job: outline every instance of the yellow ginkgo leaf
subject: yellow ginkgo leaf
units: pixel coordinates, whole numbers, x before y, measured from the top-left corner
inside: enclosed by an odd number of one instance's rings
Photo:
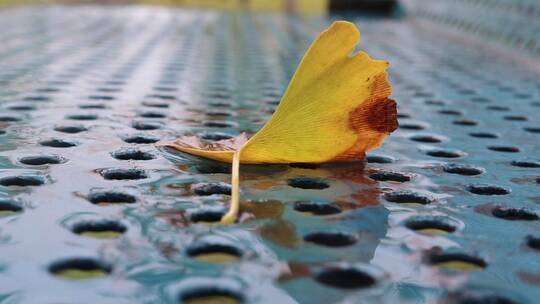
[[[238,178],[239,164],[318,163],[339,161],[362,160],[366,152],[380,146],[386,136],[397,128],[396,105],[394,101],[388,98],[391,93],[391,87],[387,80],[386,70],[389,62],[371,59],[365,52],[352,53],[360,38],[360,33],[354,24],[338,20],[318,36],[303,58],[274,114],[261,130],[248,139],[247,135],[242,134],[236,138],[209,143],[204,143],[194,136],[184,137],[165,145],[183,152],[219,161],[233,163],[232,178],[232,195],[230,211],[222,219],[223,223],[235,222],[238,211]]]

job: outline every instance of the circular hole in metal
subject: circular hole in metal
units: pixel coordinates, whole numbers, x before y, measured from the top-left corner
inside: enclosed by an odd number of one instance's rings
[[[406,191],[399,191],[387,193],[384,197],[387,201],[400,204],[415,205],[424,205],[432,203],[433,199],[427,196],[415,192],[404,190]]]
[[[95,120],[99,117],[97,115],[91,114],[73,114],[66,116],[67,119],[76,120]]]
[[[94,259],[88,258],[72,258],[56,262],[49,266],[49,272],[56,276],[60,278],[71,280],[76,280],[93,279],[102,277],[106,276],[111,273],[112,269],[110,265]]]
[[[477,184],[475,185],[471,185],[467,186],[467,190],[472,193],[480,195],[506,195],[510,193],[510,189],[494,185],[484,184]]]
[[[411,115],[406,113],[398,113],[397,116],[397,118],[403,118],[401,119],[406,118],[411,118]]]
[[[365,288],[370,287],[376,284],[376,279],[372,276],[365,272],[358,269],[352,268],[329,268],[324,270],[323,270],[315,276],[315,280],[325,285],[338,288],[348,289]]]
[[[231,97],[229,93],[225,92],[210,92],[212,93],[208,94],[208,97],[212,98],[223,99],[227,99]]]
[[[20,175],[5,176],[0,178],[0,185],[3,186],[37,186],[42,185],[46,182],[44,177],[39,175],[26,174],[22,174]]]
[[[514,94],[514,97],[520,99],[528,99],[532,98],[532,95],[527,93],[518,93]]]
[[[424,135],[418,134],[420,135],[414,135],[409,138],[410,140],[418,142],[429,143],[439,143],[443,141],[443,139],[439,137],[432,135]]]
[[[426,152],[426,154],[433,157],[444,158],[457,158],[465,156],[465,153],[461,151],[457,150],[439,149],[434,149]]]
[[[190,214],[190,220],[195,223],[200,222],[205,222],[209,223],[218,222],[221,220],[225,213],[225,212],[221,211],[209,210],[199,210],[201,211],[196,211]]]
[[[113,152],[111,154],[113,157],[119,160],[150,160],[155,158],[155,156],[151,153],[143,151],[138,149],[132,148],[124,148]]]
[[[540,168],[540,162],[536,161],[512,161],[511,164],[513,166],[525,168]]]
[[[104,169],[100,171],[100,173],[104,179],[109,180],[133,180],[144,179],[148,177],[147,173],[144,170],[135,168],[112,168],[108,169]]]
[[[159,94],[150,94],[146,96],[149,98],[159,99],[166,100],[174,100],[177,98],[173,95]]]
[[[126,143],[141,144],[150,144],[155,143],[159,141],[159,138],[154,136],[141,134],[135,134],[137,135],[133,135],[125,137],[123,139]]]
[[[112,96],[104,95],[92,95],[87,97],[92,100],[108,100],[108,101],[116,99]]]
[[[512,110],[510,108],[506,106],[501,106],[493,105],[491,106],[487,106],[486,109],[494,111],[508,111]]]
[[[391,157],[379,155],[370,155],[366,156],[367,163],[372,163],[387,164],[395,162],[395,159]]]
[[[172,87],[159,86],[152,88],[156,91],[168,92],[172,92],[177,91],[177,88]]]
[[[437,112],[440,114],[454,116],[460,116],[464,114],[462,112],[457,110],[444,109]]]
[[[226,195],[230,195],[231,193],[231,186],[227,184],[223,183],[201,183],[194,185],[192,189],[193,189],[194,193],[200,196],[207,196],[217,194]]]
[[[122,90],[119,88],[115,88],[103,87],[101,88],[97,88],[96,91],[106,93],[114,93],[119,92]]]
[[[160,108],[168,108],[170,107],[169,103],[164,102],[150,101],[146,101],[142,102],[142,105],[147,107]]]
[[[204,126],[208,127],[217,128],[230,128],[236,126],[233,124],[228,122],[216,121],[208,121],[204,123]]]
[[[526,121],[529,119],[525,116],[519,116],[512,115],[508,116],[503,116],[504,120],[513,121]]]
[[[152,130],[156,130],[162,128],[163,126],[161,123],[155,122],[133,121],[131,125],[134,129],[142,131]]]
[[[469,165],[459,164],[447,164],[443,166],[443,170],[448,173],[455,174],[470,176],[478,175],[484,173],[485,170],[481,168]]]
[[[88,199],[91,203],[99,205],[118,204],[130,204],[136,202],[136,197],[130,194],[118,191],[108,190],[94,190],[88,195]]]
[[[415,97],[430,98],[434,97],[434,94],[430,92],[428,92],[416,91],[414,95]]]
[[[60,89],[56,88],[40,88],[35,90],[37,91],[35,92],[42,93],[53,93],[60,92]]]
[[[432,218],[434,219],[427,218],[425,219],[415,219],[407,221],[405,225],[408,228],[418,233],[430,235],[434,235],[452,233],[456,231],[456,226],[446,221],[440,219]]]
[[[398,182],[402,183],[403,182],[407,182],[411,180],[411,176],[401,173],[397,172],[385,171],[380,171],[382,172],[377,172],[369,175],[370,178],[379,181],[385,181]]]
[[[228,108],[232,107],[232,103],[224,101],[213,101],[208,103],[209,106],[217,108]]]
[[[94,222],[83,222],[75,224],[72,230],[74,233],[82,236],[103,239],[120,237],[119,236],[126,232],[127,228],[123,225],[117,222],[113,221],[96,221]]]
[[[477,138],[490,138],[494,139],[499,137],[499,135],[493,133],[483,132],[472,132],[474,133],[469,133],[469,136]]]
[[[525,127],[524,130],[531,133],[540,133],[540,128],[538,127]]]
[[[420,124],[408,123],[400,123],[399,126],[400,129],[413,130],[422,130],[426,128],[426,126]]]
[[[357,242],[357,238],[355,236],[341,232],[315,232],[313,233],[307,234],[304,238],[305,241],[319,245],[331,247],[339,247],[348,246],[352,245]]]
[[[232,114],[228,112],[216,111],[206,111],[205,114],[206,115],[210,117],[228,117],[232,115]]]
[[[166,118],[167,116],[167,114],[161,112],[149,111],[145,111],[147,112],[143,112],[138,116],[145,118]]]
[[[0,122],[16,122],[22,120],[19,117],[15,116],[11,116],[3,115],[5,116],[0,116]]]
[[[50,97],[46,96],[28,96],[23,98],[24,101],[32,101],[39,102],[50,101],[51,99]]]
[[[55,138],[51,139],[40,141],[41,146],[45,146],[57,148],[65,148],[74,147],[80,144],[77,141],[65,139],[60,139]]]
[[[447,269],[453,270],[466,271],[478,271],[484,269],[489,265],[485,262],[482,258],[465,254],[459,253],[440,253],[438,254],[433,254],[429,256],[428,260],[430,264]]]
[[[491,102],[491,100],[485,97],[475,97],[471,98],[471,101],[477,103],[484,103]]]
[[[488,146],[488,149],[493,151],[500,152],[511,153],[515,153],[520,152],[520,149],[516,147],[508,146]]]
[[[187,254],[192,258],[199,261],[211,263],[228,263],[236,261],[242,257],[242,251],[234,246],[223,244],[201,244],[192,246],[187,249]]]
[[[12,105],[7,107],[7,109],[14,111],[31,111],[36,109],[36,107],[32,105],[22,104],[15,104],[17,105]]]
[[[87,128],[81,125],[61,125],[55,127],[54,130],[60,132],[72,134],[79,133],[85,131],[87,131]]]
[[[59,164],[65,162],[65,159],[57,155],[53,154],[48,155],[44,154],[42,155],[38,155],[26,156],[19,158],[19,162],[20,162],[27,165],[32,165],[36,166],[50,164]]]
[[[529,221],[536,220],[540,219],[537,213],[523,208],[514,208],[498,206],[492,209],[492,215],[498,218],[509,220],[522,220]]]
[[[335,206],[329,204],[303,201],[299,201],[294,203],[294,210],[301,212],[310,213],[316,215],[329,215],[341,213],[341,209]]]
[[[106,105],[99,103],[90,103],[86,104],[80,104],[78,107],[81,109],[106,109],[107,107]],[[81,119],[84,120],[93,120],[91,119]],[[97,119],[97,115],[96,118],[94,119]],[[72,117],[71,119],[73,119]],[[81,120],[80,118],[79,120]]]
[[[19,213],[23,211],[23,208],[17,203],[11,199],[7,198],[0,198],[0,217],[8,216],[11,215]]]
[[[471,120],[456,120],[452,122],[454,125],[467,126],[474,126],[478,125],[478,122]]]
[[[307,189],[314,189],[321,190],[330,187],[330,185],[321,179],[308,177],[295,177],[297,178],[292,178],[287,181],[287,184],[292,187],[296,188]]]
[[[540,250],[540,239],[539,237],[527,236],[526,241],[527,246],[531,248],[536,250]]]
[[[209,304],[213,303],[218,304],[240,304],[244,303],[244,297],[240,294],[234,291],[223,288],[216,286],[210,286],[206,287],[201,287],[190,290],[185,291],[181,293],[180,298],[180,303],[185,304]]]
[[[426,100],[425,103],[427,105],[440,106],[444,106],[445,104],[445,102],[438,100]]]

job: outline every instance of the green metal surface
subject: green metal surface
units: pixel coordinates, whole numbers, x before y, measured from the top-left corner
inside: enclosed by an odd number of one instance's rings
[[[506,49],[504,55],[482,44],[490,42],[456,31],[450,32],[434,24],[428,28],[416,17],[392,20],[350,16],[317,17],[189,11],[151,7],[36,7],[0,10],[0,294],[0,303],[195,303],[203,298],[223,303],[538,303],[540,276],[539,185],[540,83],[538,71],[516,59],[522,52]],[[391,62],[390,74],[399,108],[400,129],[363,163],[242,167],[242,213],[239,225],[216,225],[229,200],[229,166],[155,148],[154,143],[187,134],[203,135],[208,140],[233,136],[242,131],[255,132],[269,118],[307,46],[321,30],[340,17],[356,22],[363,33],[362,50]]]

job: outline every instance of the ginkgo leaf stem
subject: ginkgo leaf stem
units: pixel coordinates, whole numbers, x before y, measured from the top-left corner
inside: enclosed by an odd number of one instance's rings
[[[236,221],[239,210],[240,205],[239,200],[239,178],[240,160],[241,148],[234,152],[232,165],[231,192],[231,199],[229,209],[227,213],[222,217],[221,222],[223,224],[231,224]]]

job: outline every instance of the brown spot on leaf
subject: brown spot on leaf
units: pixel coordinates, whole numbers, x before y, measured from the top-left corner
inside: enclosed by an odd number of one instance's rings
[[[391,87],[387,79],[387,73],[385,72],[376,76],[370,86],[371,92],[369,98],[359,103],[359,105],[349,113],[349,128],[355,132],[358,136],[356,142],[347,150],[333,159],[334,161],[353,160],[362,160],[365,156],[365,151],[371,150],[380,146],[385,137],[398,128],[396,102],[388,98],[391,93]]]
[[[380,133],[384,133],[389,134],[398,128],[396,102],[388,97],[391,93],[391,88],[389,83],[387,80],[387,72],[377,75],[370,87],[371,91],[370,97],[362,103],[349,114],[349,122],[350,128],[358,132],[363,132],[367,127]]]

